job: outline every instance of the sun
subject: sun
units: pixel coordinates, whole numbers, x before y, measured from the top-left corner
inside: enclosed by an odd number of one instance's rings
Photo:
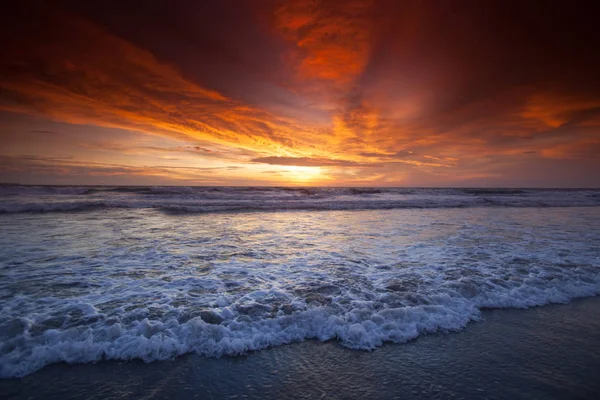
[[[281,169],[284,171],[285,176],[294,182],[300,183],[304,183],[313,181],[320,177],[322,172],[320,167],[293,166],[286,166]]]

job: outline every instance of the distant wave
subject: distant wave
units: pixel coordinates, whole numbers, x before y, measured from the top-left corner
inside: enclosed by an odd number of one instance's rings
[[[467,194],[482,195],[507,195],[524,194],[528,193],[524,190],[518,189],[498,189],[476,188],[470,189],[459,189],[463,192]]]
[[[0,213],[83,211],[97,209],[141,208],[156,209],[167,212],[188,213],[305,210],[342,210],[424,208],[488,207],[589,207],[600,206],[600,191],[590,189],[570,190],[548,189],[412,188],[331,188],[245,187],[94,187],[72,186],[0,186]]]

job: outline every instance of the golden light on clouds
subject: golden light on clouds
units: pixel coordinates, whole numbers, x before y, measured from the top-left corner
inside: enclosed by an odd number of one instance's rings
[[[568,30],[558,31],[552,17],[586,19],[575,10],[549,10],[545,17],[526,4],[514,11],[511,5],[470,6],[443,4],[433,7],[426,2],[275,0],[259,3],[243,2],[235,9],[219,2],[174,3],[168,15],[151,4],[145,14],[125,7],[117,13],[107,12],[99,4],[81,4],[76,7],[41,5],[33,12],[29,7],[16,7],[1,25],[0,106],[0,134],[3,180],[23,182],[85,182],[87,177],[112,176],[134,184],[136,179],[176,184],[289,185],[552,185],[591,184],[596,178],[588,171],[600,161],[600,89],[594,80],[600,64],[585,44],[584,23],[572,24]],[[557,180],[565,172],[570,178]]]
[[[282,166],[281,169],[283,177],[294,183],[304,183],[308,184],[318,182],[322,179],[321,172],[321,167],[313,167],[291,166]]]

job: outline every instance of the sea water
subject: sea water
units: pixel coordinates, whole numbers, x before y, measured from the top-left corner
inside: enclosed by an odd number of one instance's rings
[[[600,192],[591,190],[280,188],[52,187],[0,186],[0,378],[23,376],[55,362],[84,363],[107,359],[161,360],[192,352],[207,356],[234,355],[306,339],[335,340],[349,349],[372,350],[387,342],[401,343],[427,333],[459,330],[480,319],[482,308],[526,308],[600,294]]]

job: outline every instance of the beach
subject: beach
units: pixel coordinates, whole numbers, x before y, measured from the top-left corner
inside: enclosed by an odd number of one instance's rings
[[[47,367],[22,379],[0,380],[0,391],[5,399],[128,398],[132,397],[148,399],[185,398],[211,399],[226,398],[285,398],[454,399],[467,398],[492,399],[596,399],[600,392],[600,297],[576,300],[566,305],[551,305],[523,310],[485,310],[482,322],[470,324],[464,331],[426,335],[405,344],[386,344],[372,352],[349,350],[332,341],[325,343],[310,341],[267,349],[236,357],[208,358],[188,354],[171,361],[147,363],[139,361],[122,362],[104,361],[94,364],[74,365],[58,364]]]

